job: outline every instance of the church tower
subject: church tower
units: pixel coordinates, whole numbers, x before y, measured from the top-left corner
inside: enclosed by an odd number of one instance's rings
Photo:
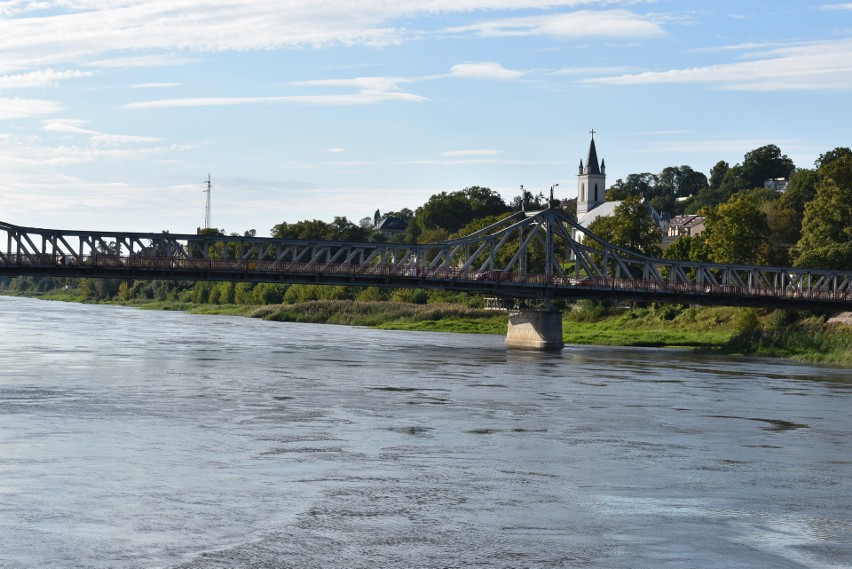
[[[594,130],[591,130],[592,136],[585,167],[581,158],[579,167],[578,182],[577,215],[578,220],[584,214],[602,204],[605,200],[605,164],[602,159],[599,164],[594,139]]]

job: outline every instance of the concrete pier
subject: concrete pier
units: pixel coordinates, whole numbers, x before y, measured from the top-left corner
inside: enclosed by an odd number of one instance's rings
[[[562,336],[562,314],[559,310],[552,309],[532,309],[510,310],[509,317],[507,335],[505,342],[507,346],[513,348],[537,350],[558,350],[564,348],[564,342]]]

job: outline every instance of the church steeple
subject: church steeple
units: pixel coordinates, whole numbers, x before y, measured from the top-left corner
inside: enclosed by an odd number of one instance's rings
[[[594,136],[595,132],[593,128],[590,132],[592,136],[586,161],[584,166],[581,159],[578,180],[577,214],[578,218],[601,204],[605,201],[605,162],[598,160]]]
[[[586,167],[583,174],[602,174],[599,165],[594,138],[594,128],[591,131],[592,136],[586,162]]]

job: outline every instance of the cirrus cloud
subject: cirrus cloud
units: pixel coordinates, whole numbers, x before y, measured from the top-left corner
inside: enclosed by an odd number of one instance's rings
[[[37,117],[55,113],[61,111],[63,107],[60,104],[53,101],[37,99],[9,98],[0,98],[0,120],[8,120]]]
[[[493,20],[472,25],[450,28],[450,32],[473,32],[484,37],[528,36],[536,35],[567,39],[598,37],[617,38],[639,38],[658,37],[666,35],[660,24],[650,19],[625,10],[611,10],[603,11],[581,10],[582,11],[534,16]]]
[[[808,44],[783,46],[752,54],[752,60],[698,67],[655,71],[587,79],[582,82],[589,84],[610,85],[684,84],[707,84],[721,89],[749,91],[777,91],[852,90],[852,38],[833,41],[821,41]]]
[[[480,79],[491,79],[502,80],[515,79],[523,76],[523,72],[508,69],[495,62],[479,62],[477,63],[463,63],[452,66],[450,70],[450,74],[455,77],[473,78]]]

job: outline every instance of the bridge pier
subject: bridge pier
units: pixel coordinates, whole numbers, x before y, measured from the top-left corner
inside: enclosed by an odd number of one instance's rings
[[[564,346],[562,334],[562,312],[551,307],[542,309],[521,309],[509,311],[508,328],[505,343],[507,347],[514,348],[536,350],[561,350]]]

